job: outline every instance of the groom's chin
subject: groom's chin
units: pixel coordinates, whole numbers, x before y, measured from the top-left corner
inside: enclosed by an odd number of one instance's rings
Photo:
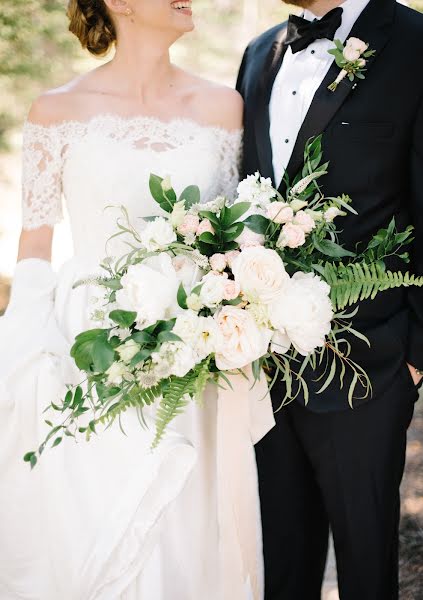
[[[308,8],[314,4],[315,0],[282,0],[283,3],[289,4],[297,6],[304,8]]]

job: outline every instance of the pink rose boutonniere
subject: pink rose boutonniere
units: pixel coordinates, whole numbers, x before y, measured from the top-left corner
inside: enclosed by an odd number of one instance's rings
[[[377,52],[373,50],[369,50],[369,45],[358,38],[352,37],[346,41],[345,45],[339,40],[335,40],[335,48],[327,51],[335,57],[335,61],[337,65],[341,70],[338,76],[334,82],[328,86],[328,89],[334,92],[342,81],[347,77],[352,81],[356,78],[361,79],[365,79],[364,73],[368,58],[372,57]]]

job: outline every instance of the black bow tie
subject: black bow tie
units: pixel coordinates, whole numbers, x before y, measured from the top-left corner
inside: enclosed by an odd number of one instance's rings
[[[343,8],[337,7],[329,12],[320,20],[309,21],[301,17],[294,15],[290,15],[288,23],[287,37],[284,45],[290,45],[293,53],[303,50],[316,40],[321,39],[325,39],[334,40],[335,34],[342,23]]]

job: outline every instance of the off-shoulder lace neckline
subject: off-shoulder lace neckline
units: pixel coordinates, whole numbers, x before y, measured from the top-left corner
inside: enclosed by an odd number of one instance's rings
[[[174,117],[166,121],[157,117],[149,115],[141,115],[125,116],[109,112],[104,112],[93,116],[85,120],[72,119],[59,121],[46,126],[27,119],[24,126],[37,129],[41,131],[49,131],[59,130],[70,126],[87,127],[93,126],[96,122],[113,121],[125,126],[152,125],[165,129],[178,128],[183,125],[202,131],[209,131],[213,133],[221,134],[236,137],[243,134],[243,128],[238,128],[230,130],[222,126],[205,124],[188,117]]]

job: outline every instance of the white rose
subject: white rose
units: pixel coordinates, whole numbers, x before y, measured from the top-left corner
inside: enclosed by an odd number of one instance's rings
[[[201,272],[199,268],[195,263],[189,256],[182,255],[178,255],[172,258],[172,264],[175,270],[177,278],[183,285],[186,291],[189,293],[194,285],[201,279]]]
[[[289,224],[284,225],[280,234],[279,238],[277,242],[277,247],[282,248],[286,247],[293,248],[297,248],[301,246],[305,243],[305,233],[302,227],[299,226],[292,223],[287,223]]]
[[[294,216],[294,212],[291,206],[290,207],[287,203],[278,201],[279,202],[273,202],[267,206],[266,214],[267,218],[274,222],[278,224],[283,224],[288,222],[292,220]]]
[[[141,346],[131,339],[116,348],[116,350],[119,354],[120,358],[125,362],[130,362],[135,355],[140,351]]]
[[[348,45],[344,48],[343,53],[344,59],[350,62],[354,62],[358,60],[359,59],[361,54],[360,51],[355,49],[351,46]]]
[[[236,282],[240,285],[241,290],[250,302],[256,302],[269,303],[280,294],[289,279],[289,275],[287,274],[282,260],[274,250],[258,247],[254,248],[248,248],[242,251],[239,257],[235,260],[232,268]]]
[[[157,251],[166,249],[171,244],[177,240],[177,237],[170,222],[162,217],[158,217],[153,221],[149,222],[145,228],[141,233],[141,241],[144,247],[149,251]]]
[[[227,278],[217,274],[210,272],[202,279],[202,287],[200,293],[200,299],[203,305],[209,308],[215,308],[221,303],[225,295],[225,287],[227,282]]]
[[[340,216],[345,215],[345,213],[336,207],[331,207],[326,210],[324,214],[324,218],[326,222],[333,222],[336,217]]]
[[[331,322],[333,318],[333,311],[330,296],[330,287],[319,277],[313,274],[296,273],[292,278],[289,285],[285,288],[282,294],[269,306],[269,314],[271,322],[274,328],[287,336],[298,352],[304,356],[311,354],[316,348],[324,346],[326,337],[331,329]]]
[[[139,264],[129,266],[127,272],[121,279],[122,288],[116,292],[116,303],[118,308],[129,311],[135,311],[137,315],[137,325],[140,330],[159,320],[172,317],[176,309],[176,299],[179,282],[172,264],[171,259],[167,254],[163,253],[157,256],[149,258]]]
[[[114,362],[109,368],[106,372],[107,376],[107,380],[109,384],[114,385],[120,385],[125,379],[128,380],[132,379],[132,374],[128,367],[122,362]]]
[[[355,50],[359,51],[361,55],[362,54],[367,50],[368,46],[368,44],[367,44],[358,38],[352,37],[350,37],[347,41],[347,46],[349,46]]]
[[[174,228],[178,228],[182,223],[187,213],[185,206],[184,200],[174,203],[173,209],[171,215],[171,223]]]
[[[316,226],[315,222],[311,216],[307,212],[301,210],[301,211],[297,212],[293,221],[293,224],[300,226],[303,230],[305,234],[309,234]]]
[[[241,249],[252,247],[263,246],[265,241],[265,237],[263,234],[259,234],[252,231],[247,227],[245,227],[239,237],[235,240],[239,245]]]
[[[269,329],[257,325],[249,311],[244,310],[233,306],[225,306],[215,317],[220,332],[221,342],[215,356],[217,368],[221,370],[228,370],[242,368],[266,354],[272,333]]]

